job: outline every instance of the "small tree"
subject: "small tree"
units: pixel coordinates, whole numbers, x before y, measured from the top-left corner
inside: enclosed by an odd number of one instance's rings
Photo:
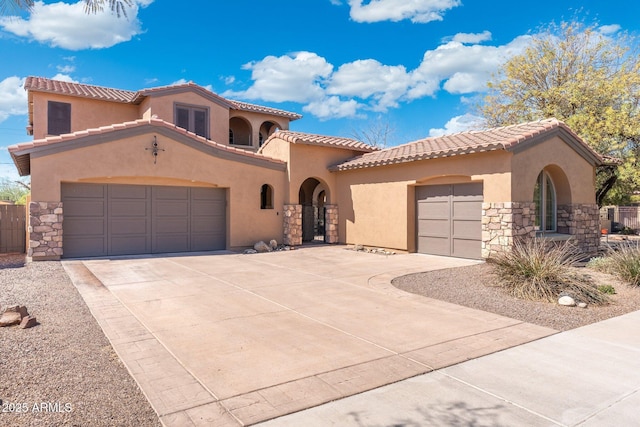
[[[558,25],[552,24],[538,35],[534,36],[531,45],[520,55],[515,56],[505,63],[499,73],[489,84],[490,91],[479,108],[489,126],[499,126],[554,117],[563,121],[600,154],[620,159],[619,165],[614,160],[598,170],[597,183],[598,187],[597,200],[599,205],[611,201],[622,201],[640,187],[640,59],[638,55],[636,39],[623,32],[610,35],[602,34],[596,25],[587,26],[579,22],[564,22]]]
[[[104,10],[106,4],[112,12],[116,13],[118,17],[127,16],[126,8],[125,6],[131,7],[133,4],[132,0],[84,0],[86,13],[96,13]],[[13,11],[26,10],[31,11],[34,5],[34,0],[0,0],[0,13],[4,15]]]
[[[26,197],[30,191],[30,185],[20,181],[13,181],[7,178],[0,178],[0,201],[8,201],[17,204],[26,204]]]
[[[377,148],[385,148],[392,144],[395,131],[389,121],[382,116],[379,115],[362,128],[358,130],[354,129],[351,133],[353,138]]]

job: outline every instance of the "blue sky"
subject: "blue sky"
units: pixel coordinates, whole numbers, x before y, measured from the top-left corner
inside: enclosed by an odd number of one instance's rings
[[[135,0],[126,20],[107,12],[86,16],[81,2],[37,2],[33,12],[0,16],[0,176],[18,177],[5,147],[31,139],[25,132],[27,105],[22,83],[25,77],[32,75],[131,90],[192,81],[226,97],[289,110],[305,116],[291,124],[291,130],[350,137],[379,123],[388,123],[393,131],[389,141],[393,145],[439,134],[464,130],[476,120],[470,107],[483,93],[488,79],[508,57],[521,51],[540,27],[554,21],[579,19],[600,25],[604,34],[620,31],[637,32],[640,26],[640,2],[633,0],[544,0],[515,2],[511,0],[245,0],[223,1],[198,0],[183,2],[165,0]]]

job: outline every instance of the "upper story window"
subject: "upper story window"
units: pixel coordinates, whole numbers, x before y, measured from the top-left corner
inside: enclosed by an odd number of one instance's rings
[[[200,136],[208,138],[208,131],[209,127],[208,122],[208,111],[206,108],[182,105],[175,105],[175,124],[179,127],[183,128]]]
[[[59,135],[69,133],[71,132],[71,104],[62,102],[48,101],[48,110],[47,114],[48,120],[48,125],[47,134],[52,135]]]

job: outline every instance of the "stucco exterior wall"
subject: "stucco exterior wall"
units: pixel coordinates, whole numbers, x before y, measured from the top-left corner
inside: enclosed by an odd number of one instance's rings
[[[164,95],[154,95],[149,98],[149,111],[151,115],[170,123],[175,123],[175,109],[174,107],[176,103],[209,109],[209,139],[224,145],[228,145],[229,137],[229,109],[206,99],[196,93],[190,92],[183,92],[183,93]]]
[[[532,200],[537,176],[543,169],[547,168],[551,175],[558,194],[558,204],[595,204],[595,168],[573,149],[557,136],[548,140],[532,146],[523,151],[513,155],[513,169],[514,173],[512,185],[512,201],[524,202]]]
[[[48,101],[71,103],[71,132],[111,125],[115,123],[121,123],[135,120],[139,118],[138,106],[121,103],[104,101],[86,98],[63,96],[54,94],[38,92],[32,92],[33,100],[33,133],[34,139],[41,139],[47,136],[48,128]]]
[[[167,137],[158,136],[158,147],[166,150],[159,153],[155,165],[151,152],[144,149],[151,146],[154,134],[147,134],[43,156],[32,156],[32,201],[56,202],[61,200],[60,182],[122,183],[148,185],[205,186],[228,188],[227,227],[227,247],[231,249],[253,245],[257,241],[275,239],[281,243],[283,234],[282,209],[286,175],[284,171],[214,157]],[[273,187],[274,209],[260,209],[260,189],[265,182]]]
[[[509,200],[511,187],[511,154],[503,151],[491,152],[412,162],[403,164],[336,172],[337,202],[339,209],[339,242],[351,244],[364,244],[411,251],[415,251],[415,185],[472,182],[483,181],[485,200],[496,201]]]

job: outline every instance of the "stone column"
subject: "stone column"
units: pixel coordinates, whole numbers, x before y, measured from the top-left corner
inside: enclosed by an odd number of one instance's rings
[[[502,203],[482,203],[482,258],[489,258],[499,252],[509,251],[513,245],[514,239],[524,239],[535,238],[535,203],[531,202],[506,202]]]
[[[30,220],[28,229],[29,235],[29,242],[28,255],[34,261],[59,260],[63,253],[63,206],[62,202],[32,202],[29,204]]]
[[[297,246],[302,245],[302,205],[298,204],[293,204],[289,205],[284,205],[283,210],[283,226],[284,230],[283,237],[283,244],[291,246]]]
[[[571,204],[567,205],[557,205],[557,229],[558,233],[567,234],[571,235],[574,242],[581,251],[588,255],[593,255],[597,253],[600,241],[599,210],[597,204]]]
[[[325,205],[325,243],[335,244],[339,242],[338,233],[338,205]]]

